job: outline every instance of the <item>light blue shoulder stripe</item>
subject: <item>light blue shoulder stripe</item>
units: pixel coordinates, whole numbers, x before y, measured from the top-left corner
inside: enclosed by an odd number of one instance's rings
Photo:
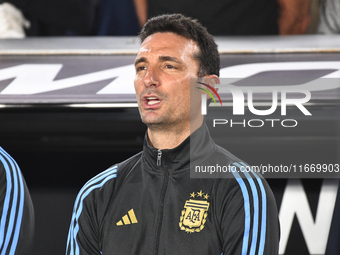
[[[74,230],[79,228],[78,223],[78,219],[81,213],[83,200],[89,193],[84,197],[84,191],[92,185],[99,182],[103,179],[107,177],[109,177],[102,185],[97,187],[98,188],[104,185],[107,180],[108,182],[108,180],[116,177],[116,174],[113,174],[117,172],[117,166],[113,166],[115,167],[110,168],[96,176],[86,183],[79,193],[76,200],[70,228],[68,242],[67,249],[69,245],[69,241],[71,244],[71,254],[74,254],[74,244],[72,240],[76,241],[76,235],[73,235],[78,232],[78,229],[75,233]],[[77,223],[75,227],[74,225],[76,220]],[[79,201],[80,201],[79,207],[77,208]],[[91,191],[93,190],[92,188]]]
[[[18,178],[19,176],[20,192],[20,201],[18,213],[16,226],[11,248],[10,255],[15,254],[16,248],[17,246],[20,233],[21,225],[23,217],[24,203],[24,195],[25,197],[24,190],[24,186],[23,179],[21,174],[20,169],[16,162],[12,159],[13,161],[17,168],[16,167]]]
[[[266,192],[262,181],[260,177],[254,172],[250,172],[256,177],[256,179],[259,185],[261,192],[262,204],[262,208],[261,231],[261,236],[260,238],[259,253],[257,254],[261,255],[263,254],[265,245],[266,237],[266,225],[267,203]],[[241,162],[244,166],[248,166],[245,163]]]
[[[252,255],[254,255],[256,251],[257,240],[258,234],[259,222],[259,207],[258,194],[257,189],[253,180],[249,173],[245,171],[244,174],[246,177],[250,185],[252,191],[253,199],[254,212],[253,217],[253,227],[252,240],[250,252],[249,254]],[[233,164],[237,166],[240,168],[242,167],[239,163],[235,163]]]
[[[249,238],[250,224],[250,209],[249,196],[247,188],[243,180],[240,176],[236,169],[235,171],[232,171],[232,172],[238,183],[241,189],[243,196],[244,200],[245,220],[245,226],[243,239],[242,250],[242,255],[247,255],[248,245]]]
[[[93,186],[84,193],[81,199],[81,203],[76,216],[76,221],[77,223],[74,229],[74,238],[75,236],[76,237],[79,230],[78,220],[82,210],[83,206],[83,201],[88,194],[93,190],[101,187],[109,180],[116,177],[116,175],[112,175],[105,178],[100,184],[96,185]],[[75,246],[76,246],[75,253],[77,255],[79,255],[79,246],[76,239],[75,237]]]
[[[110,168],[88,181],[80,191],[76,199],[69,232],[67,247],[67,251],[70,246],[70,254],[79,255],[79,246],[76,239],[77,234],[79,230],[78,220],[81,214],[83,207],[83,201],[93,190],[101,187],[108,181],[116,177],[117,170],[117,166],[113,166],[115,167]],[[78,205],[79,202],[79,207]]]
[[[21,225],[23,213],[24,197],[24,190],[22,177],[20,172],[19,167],[13,158],[4,150],[0,146],[0,160],[2,161],[5,168],[6,174],[7,183],[10,187],[6,189],[6,193],[4,205],[4,210],[6,207],[6,212],[2,216],[0,225],[1,231],[4,234],[5,227],[7,215],[7,210],[9,210],[10,195],[13,186],[14,190],[12,205],[10,212],[10,220],[8,226],[8,234],[6,235],[6,239],[4,238],[1,239],[1,246],[0,244],[1,255],[4,255],[8,249],[9,242],[13,233],[13,238],[9,254],[14,255],[16,250],[17,245],[20,232]],[[14,187],[9,179],[11,179],[11,174],[9,165],[6,163],[5,158],[10,162],[11,167],[13,170]],[[18,205],[19,205],[17,218],[16,215],[16,209]],[[17,200],[20,193],[20,201]],[[5,243],[3,243],[3,239],[5,239]],[[13,227],[15,223],[15,228]],[[2,236],[5,237],[5,235]]]
[[[117,172],[117,166],[113,166],[115,167],[110,168],[99,174],[87,182],[80,191],[77,197],[75,202],[74,211],[72,217],[71,224],[69,232],[67,247],[67,249],[68,251],[69,243],[71,243],[71,254],[73,254],[74,248],[74,244],[72,240],[74,240],[74,228],[75,228],[74,224],[75,222],[77,209],[80,198],[81,200],[82,194],[86,189],[95,183],[100,181],[108,176],[112,175],[112,174]],[[116,176],[115,175],[111,177],[113,178]]]
[[[12,183],[10,175],[10,170],[8,165],[3,156],[0,153],[0,160],[2,163],[4,167],[6,174],[7,185],[6,189],[6,193],[4,202],[2,215],[0,225],[0,236],[3,238],[0,238],[0,252],[2,249],[3,245],[3,241],[4,241],[6,236],[5,231],[6,227],[5,229],[7,214],[7,213],[9,210],[9,206],[10,198],[12,187]]]
[[[73,224],[75,219],[75,215],[76,209],[78,205],[81,195],[88,187],[104,178],[109,175],[116,172],[117,166],[114,166],[106,170],[89,180],[82,188],[79,192],[75,201],[74,206],[74,210],[72,215],[71,224],[69,231],[69,233],[67,243],[67,251],[70,243],[73,251],[73,242],[71,242],[71,241],[73,237],[73,230],[72,232]]]

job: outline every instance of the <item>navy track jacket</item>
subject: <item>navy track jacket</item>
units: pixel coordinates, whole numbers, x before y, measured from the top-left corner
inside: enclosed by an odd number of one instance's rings
[[[66,255],[73,255],[183,255],[193,254],[198,255],[237,255],[260,254],[273,255],[278,254],[279,234],[279,223],[275,199],[266,181],[255,173],[232,173],[228,178],[200,179],[190,178],[190,139],[197,142],[191,144],[195,157],[191,159],[191,163],[211,165],[233,165],[238,169],[244,163],[224,149],[216,145],[211,138],[205,123],[180,145],[174,149],[158,150],[150,146],[146,135],[143,151],[127,160],[113,166],[87,182],[76,197],[68,238]]]
[[[17,163],[5,150],[0,147],[0,255],[30,255],[33,242],[34,228],[34,215],[33,204],[24,179]]]

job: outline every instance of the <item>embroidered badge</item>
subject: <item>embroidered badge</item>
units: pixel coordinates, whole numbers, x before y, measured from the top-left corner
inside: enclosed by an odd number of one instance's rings
[[[190,198],[198,198],[196,199],[191,199],[187,200],[182,211],[179,224],[180,229],[186,231],[187,233],[191,233],[200,232],[204,227],[208,213],[209,206],[209,202],[208,202],[204,200],[208,200],[209,194],[204,194],[201,190],[200,192],[196,192],[190,193]]]

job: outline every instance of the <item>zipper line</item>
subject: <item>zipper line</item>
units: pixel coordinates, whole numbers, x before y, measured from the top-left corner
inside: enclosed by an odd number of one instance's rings
[[[161,232],[163,219],[164,209],[164,204],[167,187],[168,186],[169,174],[169,173],[165,166],[163,171],[164,175],[164,178],[163,185],[161,193],[161,198],[160,202],[158,222],[156,239],[155,246],[155,250],[154,254],[157,255],[158,255],[159,251],[160,236]],[[157,163],[158,166],[158,161],[161,166],[161,158],[162,154],[161,150],[158,150],[158,154]]]
[[[157,166],[161,166],[161,162],[162,152],[161,150],[158,150],[157,159]]]

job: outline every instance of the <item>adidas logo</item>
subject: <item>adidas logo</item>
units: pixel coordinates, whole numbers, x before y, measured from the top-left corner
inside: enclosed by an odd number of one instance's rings
[[[118,226],[133,224],[139,223],[138,222],[133,209],[132,209],[127,212],[129,213],[125,215],[121,218],[123,219],[119,221],[115,224]]]

